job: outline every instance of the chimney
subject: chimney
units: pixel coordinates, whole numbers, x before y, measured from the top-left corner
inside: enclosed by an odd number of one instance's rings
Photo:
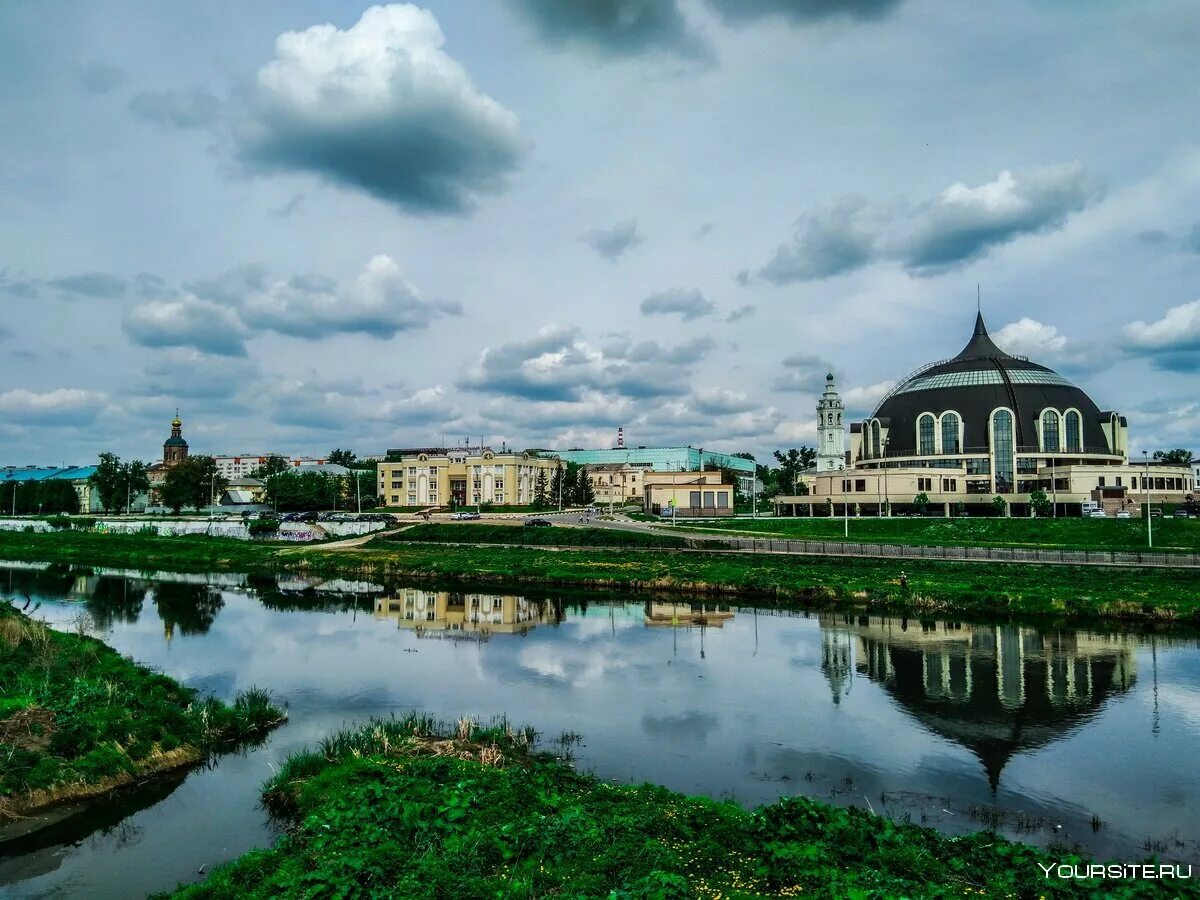
[[[618,427],[616,446],[615,450],[616,449],[624,449],[625,447],[624,439],[623,434],[623,427]]]

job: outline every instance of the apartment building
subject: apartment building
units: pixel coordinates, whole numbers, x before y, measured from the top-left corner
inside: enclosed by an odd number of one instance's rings
[[[383,505],[391,507],[411,507],[466,506],[488,504],[503,505],[529,505],[533,503],[539,473],[544,473],[548,490],[558,464],[558,459],[524,452],[494,451],[489,447],[439,448],[388,450],[389,461],[377,463],[377,489]]]

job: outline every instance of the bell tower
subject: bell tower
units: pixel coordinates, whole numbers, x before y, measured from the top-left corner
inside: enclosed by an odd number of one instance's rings
[[[176,414],[171,423],[171,436],[164,442],[163,451],[163,461],[164,467],[173,467],[188,458],[189,448],[187,442],[182,436],[182,424],[177,409]]]
[[[818,422],[817,432],[818,436],[816,466],[818,472],[845,469],[845,427],[843,421],[844,408],[836,388],[833,373],[826,375],[825,389],[817,405]]]

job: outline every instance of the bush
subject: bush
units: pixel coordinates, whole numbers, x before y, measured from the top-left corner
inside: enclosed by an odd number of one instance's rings
[[[63,515],[50,516],[46,519],[47,523],[52,527],[59,530],[65,530],[73,528],[73,521],[69,516]]]
[[[280,524],[280,520],[272,518],[251,519],[248,523],[249,534],[253,537],[262,537],[277,534]]]

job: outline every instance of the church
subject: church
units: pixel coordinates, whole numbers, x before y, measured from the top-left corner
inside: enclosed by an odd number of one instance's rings
[[[1127,419],[1114,410],[1102,410],[1082,389],[1054,370],[1021,356],[1008,354],[993,342],[980,312],[968,342],[956,356],[923,366],[897,383],[866,419],[850,424],[848,447],[843,405],[831,373],[817,407],[817,464],[801,481],[808,493],[774,498],[777,515],[882,516],[920,512],[950,515],[1030,515],[1034,491],[1045,492],[1053,515],[1094,514],[1140,516],[1146,505],[1183,505],[1195,496],[1195,475],[1187,466],[1165,465],[1129,458]]]

